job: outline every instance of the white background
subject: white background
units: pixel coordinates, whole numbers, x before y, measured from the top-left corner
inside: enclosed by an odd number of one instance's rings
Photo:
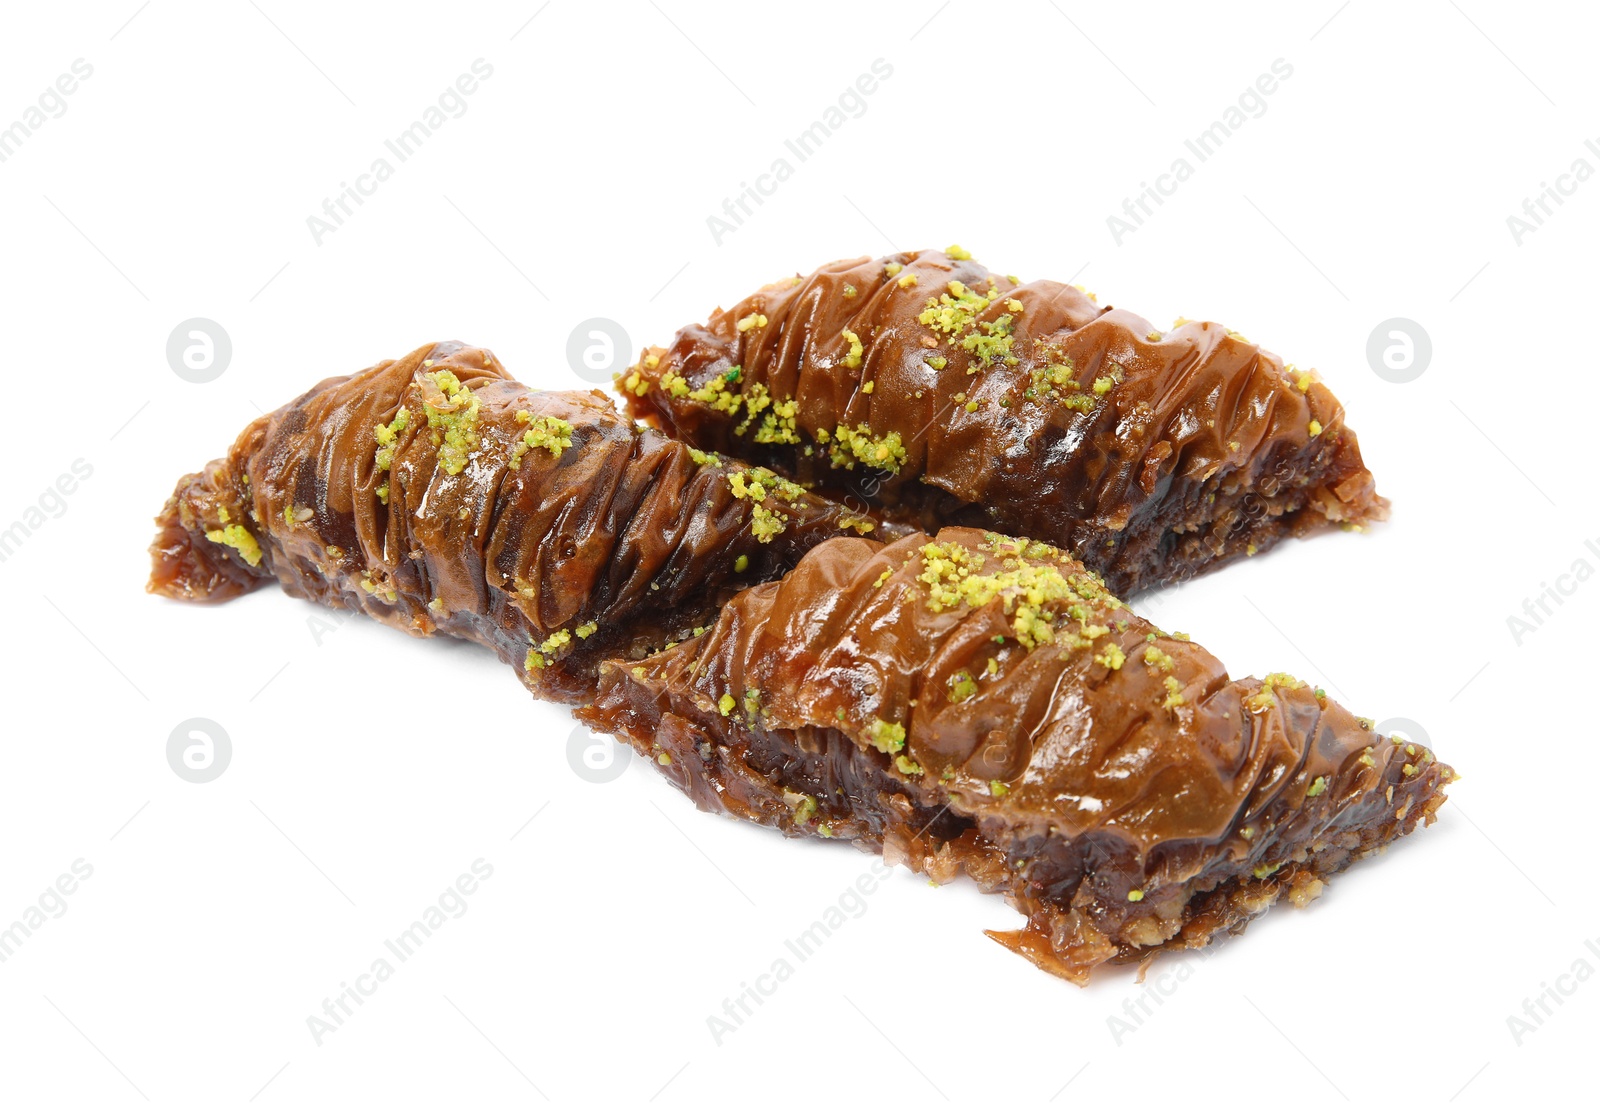
[[[1581,559],[1600,567],[1594,480],[1596,179],[1518,242],[1505,221],[1580,156],[1600,170],[1593,25],[1572,5],[1458,3],[1281,5],[899,4],[516,3],[476,5],[120,2],[5,6],[0,127],[18,118],[80,57],[94,73],[0,168],[0,302],[10,371],[0,529],[22,519],[77,458],[93,471],[0,567],[6,596],[4,760],[0,760],[0,926],[18,919],[80,857],[94,872],[0,969],[0,1095],[8,1099],[585,1099],[1148,1096],[1178,1082],[1191,1098],[1233,1098],[1243,1082],[1306,1099],[1499,1099],[1570,1084],[1600,1019],[1600,980],[1579,982],[1535,1024],[1523,1007],[1600,944],[1590,841],[1597,780],[1595,636],[1600,580],[1586,580],[1520,638],[1506,621]],[[1309,910],[1278,909],[1213,956],[1162,957],[1144,988],[1113,970],[1082,991],[1037,971],[980,934],[1017,921],[1000,901],[897,872],[720,1045],[706,1023],[873,864],[871,858],[701,815],[641,763],[603,784],[571,766],[567,712],[533,701],[489,654],[334,617],[270,590],[213,610],[145,595],[150,520],[178,476],[222,452],[243,424],[320,380],[446,337],[487,345],[532,386],[576,387],[566,341],[581,320],[615,318],[639,348],[774,279],[841,257],[953,243],[1003,272],[1076,281],[1164,326],[1176,315],[1216,319],[1325,376],[1344,402],[1395,518],[1372,534],[1302,542],[1137,606],[1248,672],[1297,670],[1364,715],[1414,720],[1463,775],[1437,825],[1338,879]],[[467,105],[320,245],[306,222],[480,57],[494,68]],[[494,869],[458,914],[319,1045],[306,1023],[480,857]],[[196,315],[226,327],[234,354],[219,380],[197,386],[168,367],[168,334]],[[167,765],[168,733],[191,716],[221,724],[234,756],[219,779],[196,785]],[[1434,351],[1420,379],[1396,385],[1368,365],[1368,334],[1396,315],[1424,326]],[[880,57],[894,72],[807,162],[783,148]],[[1184,148],[1281,57],[1293,74],[1204,165]],[[1195,174],[1120,244],[1105,219],[1186,154]],[[705,220],[783,155],[794,175],[719,245]]]

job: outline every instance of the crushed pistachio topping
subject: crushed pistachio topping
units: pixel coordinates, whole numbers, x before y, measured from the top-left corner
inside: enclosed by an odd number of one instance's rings
[[[398,600],[398,592],[392,582],[381,577],[375,579],[371,570],[362,570],[359,584],[362,590],[374,596],[380,600],[392,604]]]
[[[380,484],[376,491],[376,495],[381,503],[385,505],[389,504],[390,486],[389,482],[385,481],[384,483]]]
[[[748,393],[744,397],[746,409],[746,418],[734,429],[735,435],[743,435],[759,416],[773,404],[773,398],[765,385],[759,382],[753,382]]]
[[[639,372],[635,371],[621,384],[624,392],[641,397],[648,393],[651,383],[643,378]]]
[[[1259,864],[1253,868],[1252,873],[1256,879],[1264,879],[1269,877],[1276,873],[1282,866],[1282,862],[1268,864],[1266,863]]]
[[[874,436],[866,423],[860,423],[853,429],[841,423],[833,434],[833,442],[828,449],[832,466],[853,470],[857,462],[897,474],[907,457],[899,432],[891,431],[882,437]],[[819,443],[826,443],[824,432],[818,434]]]
[[[1096,378],[1092,388],[1095,394],[1099,396],[1104,396],[1118,383],[1123,382],[1124,374],[1120,365],[1113,364],[1111,371]]]
[[[687,448],[689,454],[696,464],[700,466],[720,466],[720,458],[714,453],[706,453],[692,447]]]
[[[598,626],[597,621],[591,621],[582,625],[575,629],[574,634],[581,640],[586,639],[597,631]]]
[[[436,597],[428,602],[428,608],[436,614],[441,614],[445,612],[445,607],[442,598]]]
[[[1240,829],[1239,833],[1244,839],[1248,841],[1253,839],[1256,833],[1256,828],[1253,826],[1247,826]]]
[[[748,555],[742,554],[735,559],[734,568],[735,573],[742,573],[749,568],[749,559]]]
[[[731,694],[725,692],[720,698],[718,702],[718,711],[725,717],[731,714],[737,703]]]
[[[857,290],[854,285],[846,284],[843,288],[842,293],[845,298],[853,298],[857,295]]]
[[[897,276],[901,271],[904,266],[897,262],[888,262],[885,266],[885,272],[888,277],[892,278]]]
[[[1171,672],[1175,666],[1172,657],[1153,644],[1147,646],[1143,654],[1143,660],[1145,664],[1163,672]]]
[[[971,253],[958,244],[951,244],[945,251],[946,255],[952,259],[960,261],[972,259]]]
[[[572,446],[573,425],[563,420],[553,417],[541,417],[531,422],[531,426],[514,446],[509,461],[509,468],[518,469],[524,455],[532,448],[545,448],[555,457],[559,458],[564,450]]]
[[[908,273],[900,277],[897,282],[899,287],[903,289],[908,289],[914,286],[918,283],[918,276],[914,273]]]
[[[753,313],[745,316],[738,321],[736,325],[737,331],[743,333],[755,328],[761,328],[766,326],[768,319],[766,315],[758,313]]]
[[[1094,661],[1112,670],[1120,670],[1125,660],[1125,654],[1117,644],[1108,642]]]
[[[1323,428],[1319,420],[1313,419],[1309,422],[1308,429],[1308,433],[1311,438],[1315,438],[1321,435]]]
[[[997,797],[1003,797],[1009,793],[1009,786],[1004,782],[997,780],[991,780],[989,784],[989,789],[992,796]]]
[[[991,322],[978,321],[977,328],[980,332],[968,334],[960,343],[964,350],[972,353],[987,366],[1002,362],[1008,366],[1017,366],[1020,361],[1013,353],[1015,315],[1008,313]],[[968,374],[976,374],[977,365],[969,366]]]
[[[957,339],[973,328],[977,317],[989,305],[991,298],[970,289],[961,281],[953,280],[947,283],[945,291],[936,299],[929,299],[924,310],[918,316],[919,323],[938,334]]]
[[[743,472],[736,472],[728,476],[730,490],[736,499],[751,501],[752,530],[759,542],[766,543],[785,530],[788,516],[760,503],[768,502],[770,496],[792,502],[805,492],[798,485],[764,468],[753,468]]]
[[[727,371],[711,376],[702,387],[690,389],[686,380],[671,373],[663,376],[663,387],[676,397],[685,398],[708,406],[715,411],[731,415],[736,414],[745,399],[739,391],[729,389],[729,385],[740,381],[742,373],[740,366],[735,366]]]
[[[536,669],[542,669],[548,665],[548,658],[554,656],[571,643],[572,635],[570,630],[562,629],[554,633],[541,643],[531,647],[525,660],[525,670],[531,672]]]
[[[438,465],[449,475],[458,475],[465,467],[471,455],[477,450],[480,441],[477,426],[481,403],[475,393],[461,383],[451,371],[442,369],[421,377],[433,386],[423,388],[423,407],[437,452]]]
[[[221,507],[218,514],[225,525],[220,529],[205,531],[206,538],[210,541],[233,549],[252,567],[259,565],[262,559],[260,545],[252,533],[242,525],[235,523],[227,523],[229,519],[227,510]]]
[[[1256,693],[1245,700],[1246,708],[1253,713],[1262,713],[1272,708],[1275,702],[1275,689],[1280,687],[1290,689],[1296,689],[1305,687],[1304,682],[1290,675],[1282,673],[1269,673]]]
[[[866,381],[861,388],[863,394],[872,394],[875,388],[875,381]]]
[[[841,335],[850,347],[844,361],[845,366],[853,369],[859,367],[862,361],[863,347],[861,340],[858,335],[849,329],[843,329]]]
[[[1023,393],[1024,401],[1038,403],[1047,398],[1054,399],[1071,409],[1087,413],[1094,408],[1096,400],[1087,394],[1081,393],[1081,385],[1074,377],[1074,362],[1060,347],[1037,337],[1032,344],[1035,361],[1044,361],[1041,366],[1030,371],[1030,385]]]
[[[1169,675],[1164,678],[1164,687],[1167,691],[1166,696],[1162,703],[1164,708],[1170,711],[1187,704],[1182,694],[1182,683],[1173,676]]]
[[[977,690],[977,684],[974,678],[965,671],[961,671],[950,677],[948,682],[949,688],[949,699],[951,703],[960,703],[973,695]]]
[[[802,444],[796,423],[798,408],[797,400],[792,397],[786,400],[773,400],[766,395],[765,387],[760,384],[753,384],[751,397],[748,401],[749,414],[743,424],[734,431],[740,436],[755,415],[767,409],[753,438],[756,443]],[[758,406],[757,399],[758,391],[760,401]]]
[[[664,766],[671,765],[672,761],[671,755],[664,751],[657,755],[657,763]]]
[[[1091,605],[1113,610],[1123,606],[1088,572],[1063,573],[1064,553],[1041,542],[1012,541],[991,533],[985,537],[998,570],[982,574],[991,557],[956,543],[928,543],[920,549],[924,569],[917,579],[928,587],[927,607],[932,611],[951,609],[964,604],[977,609],[999,600],[1019,642],[1029,649],[1055,639],[1056,603],[1070,602],[1067,613],[1080,621],[1084,634],[1093,639],[1110,631],[1100,624],[1089,624]],[[1107,656],[1104,663],[1121,665],[1120,657],[1114,660]]]
[[[891,723],[876,718],[864,729],[864,733],[875,748],[886,753],[894,753],[900,751],[905,745],[906,733],[903,725],[897,722]]]
[[[1128,901],[1135,903],[1142,901],[1144,897],[1144,891],[1137,889],[1128,891],[1127,897]]]
[[[1319,776],[1311,783],[1306,792],[1307,797],[1315,797],[1320,795],[1325,792],[1328,786],[1328,776]]]
[[[374,427],[374,435],[378,448],[374,458],[378,470],[385,471],[390,469],[400,434],[404,432],[410,422],[410,410],[402,406],[390,423]]]
[[[791,808],[795,826],[803,826],[811,820],[818,808],[818,804],[814,797],[808,794],[799,793],[785,789],[782,795],[784,800]]]
[[[923,767],[906,755],[900,754],[895,757],[894,762],[896,767],[902,774],[911,775],[919,775],[924,773]]]

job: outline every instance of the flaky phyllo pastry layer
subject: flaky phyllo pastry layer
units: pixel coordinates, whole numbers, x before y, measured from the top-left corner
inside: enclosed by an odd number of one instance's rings
[[[150,590],[179,600],[225,601],[272,579],[296,597],[360,611],[414,635],[442,633],[490,646],[538,696],[573,703],[586,723],[624,738],[699,805],[800,835],[852,843],[944,881],[964,873],[1023,912],[1025,926],[992,936],[1045,969],[1082,983],[1098,963],[1136,960],[1235,931],[1278,899],[1312,900],[1330,875],[1433,818],[1454,775],[1425,748],[1391,739],[1290,675],[1234,680],[1204,648],[1140,619],[1081,560],[1090,548],[1124,585],[1167,580],[1302,528],[1373,516],[1381,507],[1331,394],[1209,329],[1149,338],[1141,360],[1081,362],[1083,334],[1104,322],[1079,295],[1024,284],[978,302],[949,286],[952,317],[972,308],[959,333],[1013,338],[1012,345],[914,342],[893,296],[938,273],[981,288],[985,277],[946,253],[827,269],[826,288],[852,287],[873,308],[837,361],[807,347],[841,328],[819,296],[797,288],[763,299],[764,324],[727,317],[728,334],[768,333],[774,348],[739,346],[749,376],[699,348],[730,348],[720,322],[646,361],[630,393],[685,443],[626,418],[599,392],[537,392],[513,381],[490,352],[444,343],[321,385],[247,427],[226,456],[181,480],[159,516]],[[885,418],[911,408],[910,370],[948,371],[975,407],[926,446],[856,417],[835,376],[859,368],[895,399]],[[1000,449],[1015,426],[994,412],[1003,388],[1043,370],[1033,417],[1074,437],[957,486],[932,448]],[[1091,442],[1146,405],[1178,419],[1212,383],[1232,394],[1227,422],[1196,432],[1239,463],[1194,467],[1208,452],[1154,440],[1160,416],[1123,445]],[[1261,473],[1287,456],[1299,472],[1249,521],[1227,521],[1206,495],[1262,494]],[[890,456],[905,481],[848,504],[831,472],[881,465]],[[966,494],[997,524],[919,532]],[[1058,321],[1060,350],[1010,364],[1003,350]],[[732,382],[766,380],[768,398],[810,372],[821,382],[761,407],[752,386],[716,410]],[[989,530],[1003,521],[1059,533],[1070,548]],[[1172,530],[1170,509],[1210,511],[1210,521]],[[800,311],[807,335],[783,337],[779,321]],[[947,361],[938,369],[907,365],[933,348]],[[754,467],[725,453],[722,444],[773,463]],[[916,497],[933,484],[949,501]]]

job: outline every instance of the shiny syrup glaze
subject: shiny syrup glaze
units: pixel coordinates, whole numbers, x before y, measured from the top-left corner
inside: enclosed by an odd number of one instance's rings
[[[1187,322],[1163,333],[1132,312],[1101,306],[1078,288],[1050,281],[1015,283],[971,260],[924,251],[842,261],[763,289],[646,353],[620,384],[634,412],[681,439],[764,463],[799,480],[870,502],[927,530],[945,523],[975,524],[1050,542],[1070,551],[1123,594],[1184,578],[1283,540],[1340,524],[1360,525],[1387,516],[1337,398],[1313,375],[1288,371],[1277,357],[1215,323]],[[841,426],[864,427],[877,440],[896,433],[906,456],[898,465],[836,465],[827,446]],[[918,319],[954,282],[993,298],[958,336]],[[764,414],[748,422],[750,398],[795,401],[794,444],[757,441]],[[736,368],[741,406],[731,414],[670,389],[674,376],[696,389]],[[988,362],[960,342],[1006,317],[1015,364]],[[1034,377],[1069,361],[1074,382],[1046,394]],[[1093,399],[1093,409],[1074,409],[1062,397]],[[1093,387],[1100,378],[1116,380],[1102,396]]]
[[[1159,949],[1198,945],[1245,922],[1283,894],[1301,902],[1320,891],[1323,878],[1433,817],[1454,774],[1423,747],[1396,743],[1309,686],[1292,679],[1231,679],[1221,663],[1197,644],[1166,635],[1107,594],[1081,565],[1054,550],[956,527],[935,536],[937,549],[965,548],[972,574],[993,575],[1027,563],[1077,586],[1038,607],[1051,617],[1050,641],[1023,644],[1014,619],[1036,577],[981,604],[931,609],[922,534],[891,544],[841,537],[815,549],[784,579],[739,593],[702,637],[639,662],[605,664],[597,703],[579,715],[628,739],[702,806],[800,834],[852,840],[944,879],[962,870],[1025,912],[1029,926],[995,936],[1044,967],[1081,983],[1101,961],[1140,959]],[[885,719],[904,727],[903,756],[873,743]]]
[[[274,578],[292,595],[361,612],[416,636],[440,632],[486,644],[520,670],[531,648],[564,631],[572,638],[525,675],[536,693],[579,701],[591,695],[597,656],[647,653],[709,621],[725,598],[751,583],[782,574],[808,547],[864,521],[839,505],[807,494],[764,501],[784,519],[784,529],[764,542],[752,531],[753,499],[735,495],[731,478],[750,469],[734,460],[700,464],[687,446],[633,424],[599,392],[534,392],[510,378],[491,352],[453,343],[428,346],[348,377],[332,378],[245,428],[227,456],[181,480],[159,517],[150,590],[196,602],[227,600]],[[477,446],[454,475],[447,471],[424,407],[444,398],[428,377],[447,370],[478,397]],[[571,444],[557,455],[535,446],[513,461],[514,448],[536,418],[559,418],[572,427]],[[410,415],[387,470],[379,470],[374,428],[391,424],[403,408]],[[245,525],[260,547],[260,562],[252,566],[239,550],[207,538],[231,523]]]

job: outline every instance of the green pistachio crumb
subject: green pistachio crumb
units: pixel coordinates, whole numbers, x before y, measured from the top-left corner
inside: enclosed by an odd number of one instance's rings
[[[858,335],[847,328],[842,331],[842,336],[849,345],[849,350],[844,360],[845,366],[852,369],[860,366],[863,352],[863,345]]]
[[[258,542],[252,533],[240,524],[225,524],[221,530],[207,530],[205,534],[208,540],[234,549],[252,567],[259,565],[262,559],[262,553]]]
[[[903,725],[897,722],[887,722],[876,718],[865,728],[864,733],[875,748],[886,753],[899,752],[905,745],[906,733]]]
[[[960,703],[973,695],[977,690],[977,682],[965,671],[961,671],[950,677],[948,682],[949,688],[948,698],[951,703]]]
[[[437,462],[447,475],[459,475],[479,446],[480,440],[477,428],[481,405],[481,400],[450,371],[441,369],[420,378],[432,385],[423,389],[423,407],[437,452]]]
[[[402,406],[390,423],[374,427],[374,436],[378,447],[375,457],[376,467],[380,470],[390,469],[400,434],[408,427],[410,420],[410,410]]]

